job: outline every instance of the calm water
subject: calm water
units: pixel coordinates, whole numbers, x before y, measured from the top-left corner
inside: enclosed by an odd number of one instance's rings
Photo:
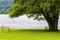
[[[47,22],[44,20],[39,21],[35,20],[31,19],[33,18],[29,19],[27,18],[26,15],[15,18],[14,19],[10,18],[9,17],[7,14],[0,14],[0,27],[4,26],[2,25],[12,28],[24,28],[37,29],[44,29],[46,25],[47,26],[48,26]],[[59,23],[60,25],[60,21],[59,19],[58,26],[60,26]],[[58,27],[59,28],[60,30],[60,27]]]

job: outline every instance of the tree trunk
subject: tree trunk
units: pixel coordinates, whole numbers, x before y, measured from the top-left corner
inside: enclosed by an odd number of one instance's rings
[[[58,26],[56,26],[57,24],[56,25],[52,25],[49,23],[48,22],[49,27],[49,31],[58,31]],[[52,24],[53,24],[53,23],[52,22]]]
[[[47,20],[48,22],[49,27],[49,31],[58,31],[58,16],[53,16],[52,18],[52,22],[51,19]]]
[[[54,16],[50,17],[50,15],[47,11],[47,13],[44,13],[42,10],[42,13],[47,22],[49,26],[49,31],[58,31],[58,22],[59,14],[59,10],[58,10],[52,14]]]

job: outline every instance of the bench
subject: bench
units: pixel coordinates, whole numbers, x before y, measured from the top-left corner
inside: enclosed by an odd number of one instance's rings
[[[1,27],[2,32],[10,32],[11,31],[9,27]]]

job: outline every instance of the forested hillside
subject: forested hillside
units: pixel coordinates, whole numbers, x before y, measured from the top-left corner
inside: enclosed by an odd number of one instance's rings
[[[12,6],[13,2],[12,0],[0,0],[0,14],[7,14],[9,11],[10,6]]]

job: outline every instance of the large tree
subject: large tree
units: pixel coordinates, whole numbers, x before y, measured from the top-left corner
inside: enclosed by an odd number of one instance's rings
[[[37,19],[39,21],[41,19],[40,16],[43,15],[47,22],[49,26],[49,30],[52,31],[57,31],[58,29],[58,21],[60,8],[60,0],[14,0],[14,4],[11,8],[9,13],[10,17],[17,17],[25,14],[29,17],[27,18],[31,18],[32,17],[35,21]]]

